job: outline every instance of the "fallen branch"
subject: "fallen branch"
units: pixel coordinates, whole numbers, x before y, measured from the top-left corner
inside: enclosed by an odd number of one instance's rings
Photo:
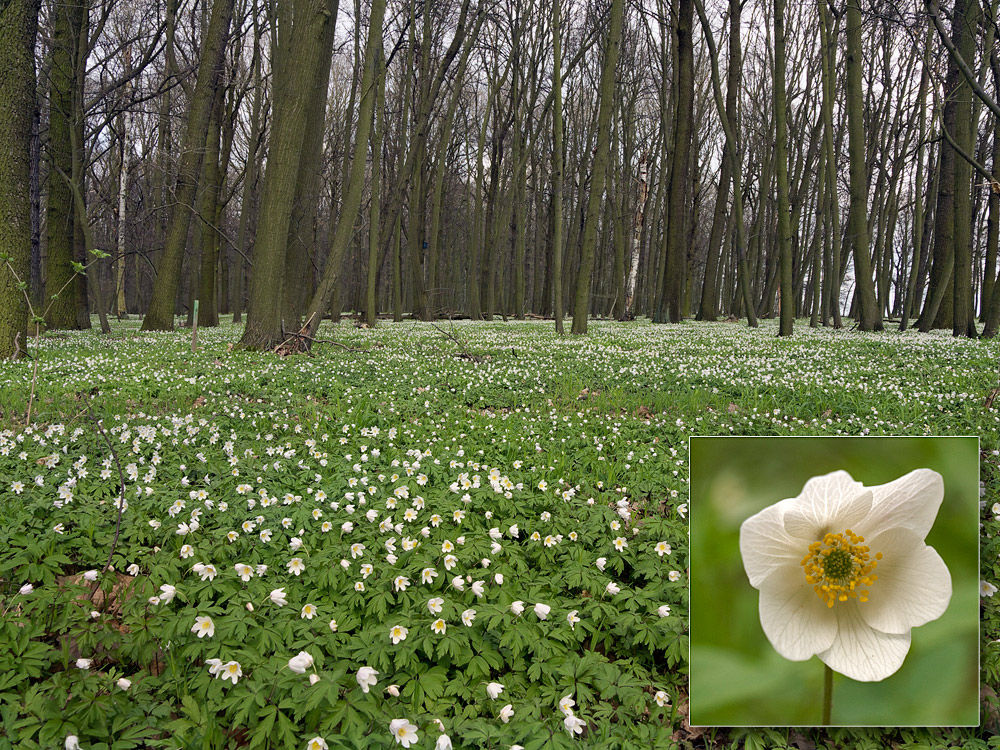
[[[353,353],[367,353],[377,349],[382,348],[383,344],[376,344],[368,348],[353,347],[331,339],[322,339],[311,336],[307,333],[312,317],[311,315],[298,332],[285,332],[282,325],[282,334],[283,340],[272,351],[282,356],[298,353],[306,353],[311,355],[311,348],[314,343],[320,343],[331,344]]]
[[[478,363],[485,361],[486,356],[473,354],[468,351],[463,341],[452,331],[446,331],[435,323],[430,324],[436,329],[447,339],[453,342],[461,350],[457,357]]]

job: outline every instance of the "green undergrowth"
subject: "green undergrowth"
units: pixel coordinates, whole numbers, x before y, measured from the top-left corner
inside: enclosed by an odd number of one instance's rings
[[[93,332],[49,333],[31,347],[33,359],[0,366],[0,747],[61,747],[74,734],[83,748],[301,748],[318,736],[329,747],[398,747],[389,723],[403,718],[417,728],[416,747],[432,748],[444,732],[456,748],[696,748],[995,747],[1000,675],[1000,596],[982,598],[982,729],[703,730],[687,726],[687,438],[691,435],[978,435],[982,442],[982,580],[1000,584],[997,464],[1000,435],[998,344],[931,335],[798,329],[792,339],[778,339],[770,322],[753,331],[733,323],[664,325],[593,322],[587,337],[557,337],[548,322],[323,325],[311,356],[238,351],[239,326],[198,330],[198,351],[191,352],[190,331],[149,334],[125,320],[106,338]],[[358,672],[365,666],[379,673],[366,691]],[[571,722],[559,703],[567,694],[574,699]],[[208,617],[213,627],[199,636],[197,618]]]

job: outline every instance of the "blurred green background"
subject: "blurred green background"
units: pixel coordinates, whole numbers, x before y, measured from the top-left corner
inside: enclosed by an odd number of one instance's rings
[[[945,496],[936,521],[925,541],[940,553],[952,576],[953,596],[944,616],[912,631],[911,648],[900,670],[882,682],[861,684],[834,672],[832,724],[842,725],[898,726],[907,725],[978,725],[979,670],[978,665],[979,568],[978,559],[978,440],[966,437],[721,438],[692,437],[690,452],[690,593],[690,724],[695,725],[814,725],[820,722],[824,665],[815,657],[803,662],[788,661],[776,653],[761,628],[758,613],[758,591],[749,585],[739,551],[739,525],[749,516],[781,499],[797,496],[808,478],[842,469],[867,486],[887,483],[916,468],[932,468],[944,477]]]

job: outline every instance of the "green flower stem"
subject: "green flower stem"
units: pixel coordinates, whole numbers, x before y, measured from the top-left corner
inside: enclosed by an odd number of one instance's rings
[[[833,682],[833,670],[828,666],[824,664],[824,679],[823,702],[822,725],[829,725],[831,720]]]

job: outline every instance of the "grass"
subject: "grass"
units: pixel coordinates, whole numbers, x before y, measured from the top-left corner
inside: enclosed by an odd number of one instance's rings
[[[729,323],[662,326],[593,322],[589,336],[559,338],[545,322],[445,324],[381,323],[373,330],[325,324],[319,333],[357,351],[320,343],[309,358],[233,351],[240,328],[199,329],[199,351],[190,352],[190,333],[140,334],[136,321],[124,321],[105,339],[91,332],[47,334],[37,347],[38,377],[31,425],[24,424],[32,377],[30,362],[0,363],[0,745],[59,748],[73,734],[84,748],[398,747],[389,723],[403,718],[416,728],[416,747],[434,747],[446,733],[455,747],[803,747],[985,747],[996,726],[1000,597],[982,599],[983,730],[703,730],[687,727],[687,438],[692,435],[980,435],[983,454],[982,578],[998,583],[997,454],[1000,444],[1000,404],[992,406],[1000,344],[913,333],[869,335],[798,327],[793,339],[778,339],[770,321],[754,331]],[[119,505],[121,463],[126,504],[108,571]],[[366,665],[379,673],[367,693],[356,676]],[[211,617],[213,635],[192,633],[197,617]],[[406,638],[392,643],[393,626],[406,627]],[[486,689],[492,682],[504,686],[495,700]],[[280,588],[288,604],[270,598]]]

